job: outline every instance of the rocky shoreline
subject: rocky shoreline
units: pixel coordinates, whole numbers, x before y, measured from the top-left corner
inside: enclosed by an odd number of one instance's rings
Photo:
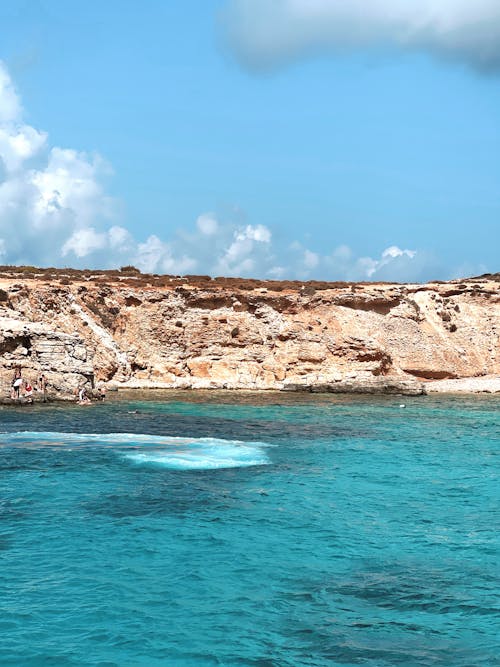
[[[481,394],[500,394],[500,377],[478,377],[438,381],[418,382],[397,381],[362,383],[348,382],[341,382],[330,385],[293,385],[285,386],[279,391],[284,392],[322,394],[320,393],[371,395],[420,396],[436,394],[474,395]],[[34,395],[32,400],[27,400],[22,397],[18,399],[0,397],[0,405],[19,406],[27,406],[35,404],[76,403],[78,398],[72,395],[58,393],[54,394],[43,397]],[[179,389],[157,386],[136,386],[132,387],[123,385],[113,389],[138,391],[149,393],[152,398],[157,391],[162,391],[179,393]],[[180,391],[206,392],[220,391],[221,387],[208,390],[200,390],[186,388]],[[101,402],[101,397],[96,393],[91,396],[93,402]],[[223,391],[248,393],[249,390],[233,389]],[[258,393],[275,392],[275,389],[268,390],[257,390]]]

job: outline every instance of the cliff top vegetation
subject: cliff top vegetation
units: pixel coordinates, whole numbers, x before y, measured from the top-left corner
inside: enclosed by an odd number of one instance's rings
[[[0,265],[0,279],[8,280],[13,279],[35,280],[46,282],[57,281],[66,286],[74,282],[117,283],[129,286],[141,287],[172,288],[188,285],[200,288],[219,288],[239,290],[266,289],[273,291],[295,291],[349,288],[354,289],[358,286],[377,284],[386,285],[395,283],[382,282],[372,283],[368,281],[360,282],[305,280],[272,280],[249,278],[200,275],[176,275],[143,273],[133,265],[124,266],[119,269],[82,269],[66,268],[5,265]],[[500,273],[487,273],[479,276],[448,281],[455,283],[471,281],[491,281],[500,282]],[[437,280],[431,283],[441,283],[446,282]]]

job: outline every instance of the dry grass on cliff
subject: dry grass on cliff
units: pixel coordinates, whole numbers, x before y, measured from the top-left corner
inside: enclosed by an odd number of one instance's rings
[[[68,285],[74,282],[88,281],[99,284],[114,283],[118,282],[124,285],[134,287],[165,287],[188,286],[203,288],[223,288],[233,290],[267,289],[271,291],[297,291],[305,289],[318,290],[349,287],[355,284],[342,281],[329,282],[325,281],[289,281],[265,280],[230,277],[213,277],[206,275],[162,275],[141,273],[136,267],[127,266],[120,269],[100,270],[61,268],[50,267],[42,268],[31,266],[14,266],[0,265],[0,278],[7,279],[25,279],[43,281],[57,281],[61,284]]]
[[[206,275],[164,275],[143,273],[133,265],[125,266],[118,269],[98,270],[66,268],[0,265],[0,279],[14,279],[37,280],[43,282],[58,281],[62,286],[85,281],[103,285],[117,283],[130,287],[174,288],[180,286],[187,286],[198,288],[224,289],[245,291],[263,289],[275,292],[292,291],[312,294],[316,291],[330,289],[350,289],[354,292],[358,286],[373,285],[370,281],[358,282],[307,280],[309,281],[277,280],[267,280],[232,277],[213,277]],[[464,278],[462,282],[479,281],[491,281],[500,282],[500,273],[488,273],[472,278]],[[385,281],[376,284],[392,284]]]

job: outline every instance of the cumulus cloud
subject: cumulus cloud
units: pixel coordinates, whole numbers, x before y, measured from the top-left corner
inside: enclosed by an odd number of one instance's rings
[[[106,194],[104,183],[111,170],[102,157],[67,148],[50,147],[48,135],[25,123],[20,99],[5,66],[0,61],[0,256],[3,262],[18,264],[65,265],[109,268],[132,263],[143,271],[178,274],[207,271],[218,274],[248,276],[263,269],[271,243],[271,231],[263,225],[222,224],[212,212],[199,215],[192,233],[179,233],[167,241],[153,234],[144,240],[135,238],[124,226],[117,224],[117,203]]]
[[[345,245],[341,245],[334,249],[332,253],[323,258],[323,267],[325,271],[333,272],[339,279],[350,281],[382,281],[421,282],[433,279],[442,279],[447,277],[442,265],[432,253],[421,250],[402,249],[395,245],[390,246],[382,251],[379,256],[357,256],[351,248]]]
[[[373,260],[369,258],[366,258],[367,266],[366,272],[368,277],[370,278],[375,274],[380,271],[386,266],[394,264],[394,260],[403,261],[407,264],[407,259],[413,260],[417,254],[415,250],[409,250],[407,249],[403,250],[396,246],[390,246],[383,251],[379,260]]]
[[[78,258],[84,257],[93,251],[103,249],[108,238],[95,228],[110,222],[114,216],[114,202],[104,191],[102,180],[110,169],[99,155],[90,156],[77,150],[49,147],[47,135],[24,122],[22,106],[6,67],[0,62],[0,239],[4,261],[16,263],[56,263],[71,252]]]
[[[232,240],[216,263],[215,272],[221,275],[250,275],[254,272],[259,270],[259,266],[269,260],[269,248],[271,241],[271,231],[266,227],[260,224],[255,226],[249,225],[243,228],[234,231]]]
[[[134,258],[135,265],[144,272],[158,272],[172,274],[185,274],[194,271],[197,267],[197,261],[193,258],[185,254],[175,254],[172,245],[161,240],[157,236],[151,235],[145,243],[140,243]]]
[[[63,244],[62,251],[63,257],[73,251],[76,257],[84,257],[97,250],[104,248],[106,244],[106,238],[105,234],[97,233],[95,229],[91,227],[78,230]]]
[[[231,47],[243,62],[253,67],[265,67],[274,66],[300,56],[323,51],[336,51],[372,47],[389,47],[428,52],[447,59],[455,59],[480,70],[500,70],[500,3],[495,0],[229,0],[222,14],[225,36]]]
[[[433,278],[442,278],[441,269],[433,257],[427,253],[408,249],[402,249],[395,245],[386,248],[377,256],[357,256],[353,249],[344,244],[336,247],[327,255],[312,251],[296,241],[288,246],[288,269],[281,266],[272,266],[268,272],[269,278],[278,278],[291,277],[304,280],[312,279],[327,280],[366,281],[421,281]]]

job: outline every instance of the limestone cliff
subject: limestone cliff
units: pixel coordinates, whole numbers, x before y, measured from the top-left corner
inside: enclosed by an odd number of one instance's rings
[[[136,273],[56,271],[48,272],[4,270],[0,278],[0,374],[4,397],[8,394],[14,366],[22,365],[24,375],[33,378],[43,370],[56,394],[67,394],[86,381],[133,387],[273,389],[311,388],[320,391],[386,391],[421,392],[421,381],[500,374],[499,338],[500,312],[499,283],[494,275],[448,283],[400,284],[287,283],[191,277],[154,277]]]

